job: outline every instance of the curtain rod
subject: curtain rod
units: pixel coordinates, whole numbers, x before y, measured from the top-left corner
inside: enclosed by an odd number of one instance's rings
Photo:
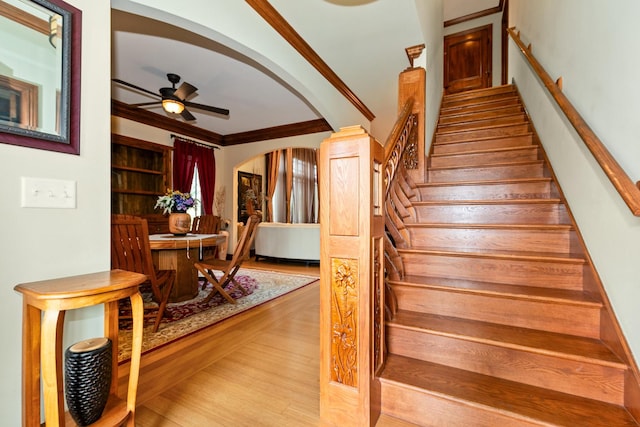
[[[178,135],[172,134],[170,136],[175,139],[176,138],[180,139],[184,141],[192,143],[196,145],[199,145],[215,149],[220,149],[220,147],[216,145],[209,143],[202,142],[183,137]]]

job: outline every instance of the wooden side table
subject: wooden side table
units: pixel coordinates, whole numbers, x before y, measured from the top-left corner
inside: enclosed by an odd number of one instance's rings
[[[146,275],[120,270],[109,271],[16,285],[14,289],[23,294],[23,373],[22,377],[23,399],[23,426],[39,427],[41,419],[40,408],[40,384],[43,390],[45,423],[47,427],[65,426],[62,346],[63,325],[65,311],[104,303],[104,334],[112,340],[112,377],[109,400],[101,418],[91,426],[112,426],[124,424],[133,427],[143,330],[143,302],[137,287],[146,280]],[[125,399],[117,397],[118,373],[118,299],[130,298],[133,314],[132,351],[127,395]]]

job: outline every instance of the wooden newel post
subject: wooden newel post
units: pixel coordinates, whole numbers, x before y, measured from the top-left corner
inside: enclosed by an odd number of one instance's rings
[[[384,194],[383,172],[384,148],[362,128],[357,126],[341,129],[321,144],[320,174],[321,226],[321,263],[320,280],[321,284],[320,323],[321,344],[320,379],[320,404],[321,426],[374,426],[380,413],[380,387],[375,375],[383,363],[384,340],[383,319],[384,297],[383,256],[384,214],[383,210]]]

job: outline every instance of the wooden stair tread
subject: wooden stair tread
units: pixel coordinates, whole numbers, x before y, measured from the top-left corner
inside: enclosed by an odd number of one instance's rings
[[[388,355],[383,373],[380,378],[382,382],[401,383],[413,388],[448,399],[465,402],[471,405],[511,414],[524,420],[538,420],[552,426],[629,427],[637,425],[623,407],[511,381],[396,355]]]
[[[489,111],[493,109],[505,106],[512,107],[522,107],[522,104],[516,96],[511,96],[499,98],[487,99],[477,103],[471,104],[461,104],[456,101],[450,105],[446,106],[443,105],[440,112],[440,117],[445,118],[458,115],[462,113],[482,112]]]
[[[467,292],[479,294],[496,295],[500,295],[511,298],[546,301],[558,303],[597,307],[602,307],[601,303],[588,293],[580,291],[561,289],[514,285],[459,279],[453,279],[437,277],[408,275],[400,280],[389,280],[390,284],[395,285],[410,286],[446,289],[459,292]]]
[[[452,157],[470,155],[484,154],[499,153],[509,152],[523,150],[537,150],[539,147],[535,145],[524,145],[520,146],[516,146],[512,147],[489,149],[479,150],[473,150],[456,152],[433,154],[430,157],[435,158]]]
[[[447,128],[463,127],[468,126],[465,130],[480,128],[502,124],[506,124],[508,123],[500,123],[500,120],[505,119],[519,119],[526,120],[527,116],[522,110],[517,112],[510,112],[489,117],[480,117],[470,118],[466,121],[446,123],[438,123],[437,126],[438,132],[442,132],[444,133],[448,132]],[[499,123],[489,123],[497,121]],[[509,122],[509,124],[515,123],[517,122]],[[521,121],[516,123],[522,123]]]
[[[464,134],[472,132],[479,129],[485,130],[496,129],[501,129],[518,128],[529,123],[525,121],[526,122],[514,123],[500,124],[486,125],[471,129],[454,130],[448,131],[442,130],[438,130],[435,132],[436,136],[443,135],[447,135],[460,134],[464,135]]]
[[[416,254],[426,254],[446,256],[458,256],[482,258],[498,258],[512,260],[539,261],[572,264],[585,264],[586,260],[579,254],[569,254],[565,255],[556,253],[536,252],[523,252],[494,250],[484,249],[481,251],[475,248],[465,249],[467,248],[459,248],[455,250],[447,248],[440,249],[434,248],[427,249],[413,248],[398,249],[399,254],[407,254],[411,253]]]
[[[472,142],[478,142],[509,138],[517,138],[532,137],[533,133],[530,131],[522,131],[524,132],[509,135],[497,136],[493,136],[473,137],[465,140],[443,141],[436,141],[432,144],[435,146],[451,146],[457,144],[462,144]]]
[[[519,205],[537,204],[552,205],[562,204],[561,200],[557,198],[546,198],[542,199],[538,198],[530,198],[528,199],[486,199],[472,200],[468,199],[460,200],[437,200],[417,201],[413,203],[414,207],[421,206],[453,205],[484,205],[488,204],[493,205],[510,205],[514,204]]]
[[[569,224],[520,224],[482,223],[428,223],[423,222],[419,223],[409,223],[405,224],[405,228],[411,228],[415,229],[420,228],[442,228],[465,229],[494,229],[523,230],[567,231],[572,230],[573,226]]]
[[[521,104],[515,104],[511,105],[495,105],[489,106],[489,108],[478,111],[464,112],[454,112],[449,114],[441,115],[441,119],[443,118],[448,120],[455,119],[465,119],[470,117],[481,116],[484,114],[497,114],[499,117],[499,114],[504,112],[506,116],[507,115],[524,112],[524,109]],[[454,122],[441,123],[439,120],[438,124],[445,124],[456,123]]]
[[[522,161],[512,162],[498,163],[494,163],[487,165],[483,165],[473,166],[469,165],[461,166],[452,166],[434,167],[432,166],[428,169],[432,171],[439,170],[464,169],[478,169],[498,167],[512,166],[523,165],[537,165],[544,164],[544,160],[533,160],[531,161]]]
[[[532,178],[517,178],[493,180],[455,181],[457,182],[431,182],[417,183],[416,188],[442,187],[449,186],[458,186],[481,185],[494,185],[517,184],[521,184],[543,182],[550,182],[553,180],[549,177],[534,177]]]
[[[600,341],[595,339],[498,324],[403,310],[399,310],[393,320],[387,324],[397,327],[415,329],[441,335],[453,336],[463,339],[492,344],[569,359],[604,365],[620,369],[626,369],[626,365]]]
[[[504,94],[508,93],[511,94],[515,94],[517,93],[514,85],[510,84],[503,84],[505,85],[494,86],[487,88],[474,89],[456,93],[444,95],[444,99],[460,99],[473,98],[477,96],[487,94],[487,95]]]

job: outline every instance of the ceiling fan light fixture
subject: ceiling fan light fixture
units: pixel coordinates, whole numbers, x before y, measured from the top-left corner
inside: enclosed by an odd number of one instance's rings
[[[177,114],[179,114],[183,111],[185,107],[183,103],[177,100],[171,99],[163,99],[162,101],[162,105],[164,110],[170,113]]]

